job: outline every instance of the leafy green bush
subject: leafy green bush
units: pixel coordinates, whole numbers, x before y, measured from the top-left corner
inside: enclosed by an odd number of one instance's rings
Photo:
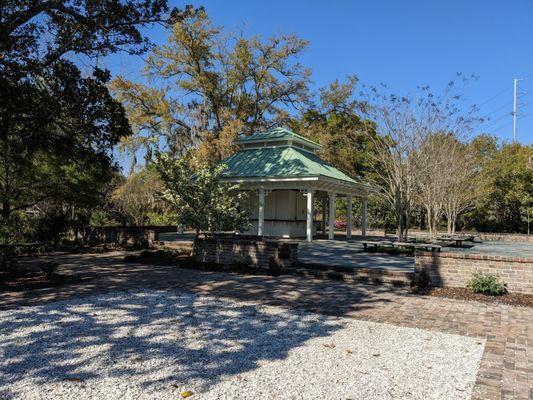
[[[478,272],[474,274],[468,283],[467,287],[471,290],[476,293],[480,293],[488,295],[502,295],[507,291],[504,283],[495,275]]]
[[[3,246],[0,249],[0,273],[7,272],[12,272],[18,269],[19,265],[17,261],[15,249],[11,247]]]
[[[240,255],[233,261],[233,265],[234,269],[239,270],[245,270],[251,267],[252,263],[252,260],[250,256],[246,255]]]
[[[0,243],[21,243],[34,241],[35,236],[35,221],[31,219],[28,215],[23,212],[13,212],[9,218],[7,219],[0,218]]]
[[[424,289],[428,288],[431,284],[430,276],[426,270],[422,270],[416,273],[412,286],[413,285],[415,288],[420,289]]]

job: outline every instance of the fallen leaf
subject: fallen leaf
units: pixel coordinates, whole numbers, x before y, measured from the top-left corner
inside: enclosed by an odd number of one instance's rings
[[[327,348],[332,349],[336,347],[336,345],[332,343],[330,344],[324,344],[323,346]]]
[[[187,398],[193,395],[193,392],[191,391],[184,391],[180,393],[181,397],[183,398]]]
[[[349,349],[348,349],[345,351],[349,354],[353,354],[353,351]]]
[[[380,355],[380,353],[373,353],[374,358],[375,357],[379,357]]]
[[[82,382],[84,381],[80,378],[72,377],[70,377],[65,379],[68,381],[75,382]]]

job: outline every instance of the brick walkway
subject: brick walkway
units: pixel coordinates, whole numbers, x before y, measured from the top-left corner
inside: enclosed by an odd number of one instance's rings
[[[93,293],[128,288],[147,288],[187,290],[195,293],[215,295],[222,297],[255,300],[274,305],[306,309],[311,311],[391,324],[482,338],[487,340],[472,399],[533,399],[533,309],[409,295],[400,289],[378,286],[355,285],[334,281],[325,281],[293,276],[272,277],[218,273],[181,269],[165,266],[148,266],[122,262],[123,253],[115,252],[106,254],[61,256],[62,271],[80,275],[83,279],[81,283],[69,286],[16,293],[1,293],[0,308],[8,308],[23,305],[31,305]]]

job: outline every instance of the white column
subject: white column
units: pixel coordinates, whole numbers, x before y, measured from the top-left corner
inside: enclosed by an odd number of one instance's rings
[[[329,196],[329,231],[328,235],[329,239],[334,239],[334,231],[335,211],[335,203],[336,197],[335,193],[330,193]]]
[[[259,208],[258,213],[258,229],[257,234],[258,236],[262,236],[264,232],[264,223],[265,201],[265,189],[259,189],[258,194],[259,199],[258,204]]]
[[[367,199],[365,198],[361,198],[362,208],[361,223],[362,237],[365,238],[366,236],[366,224],[367,204]]]
[[[326,233],[326,218],[327,214],[326,210],[327,204],[327,200],[325,197],[322,202],[322,233],[325,237]]]
[[[306,223],[306,238],[308,242],[311,242],[313,238],[313,191],[309,190],[306,194],[307,198],[307,211],[306,218],[307,216]]]
[[[346,230],[347,228],[346,236],[348,240],[352,237],[352,195],[348,195],[347,198],[347,225]]]

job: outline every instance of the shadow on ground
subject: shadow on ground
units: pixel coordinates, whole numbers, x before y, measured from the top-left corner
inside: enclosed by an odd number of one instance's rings
[[[382,304],[391,301],[385,294],[398,294],[403,290],[387,286],[370,286],[314,280],[288,276],[242,275],[177,268],[172,266],[148,265],[123,262],[124,253],[59,255],[52,257],[61,263],[60,273],[80,276],[80,283],[59,287],[53,287],[24,292],[3,293],[0,307],[7,310],[0,318],[1,354],[0,386],[15,383],[30,373],[32,378],[42,382],[100,378],[103,370],[112,377],[143,377],[143,385],[154,386],[198,380],[214,385],[225,376],[239,374],[256,368],[261,360],[284,359],[290,350],[299,346],[310,338],[326,336],[340,327],[327,321],[331,315],[341,316],[349,312],[372,309],[374,302]],[[273,318],[255,306],[235,308],[225,303],[214,305],[194,304],[192,293],[215,295],[219,298],[259,301],[264,305],[281,305],[288,308],[322,312],[321,320],[310,323],[302,313],[291,313],[291,318]],[[147,369],[134,364],[153,357],[168,359],[177,368],[167,370],[157,363]],[[163,301],[152,291],[137,291],[141,289],[163,289],[170,295],[170,301]],[[201,333],[200,345],[190,342],[184,332],[194,335]],[[35,269],[41,259],[26,260],[25,267]],[[109,297],[87,297],[106,293]],[[70,303],[55,303],[59,300],[70,300]],[[37,305],[30,309],[19,305]]]
[[[219,382],[222,378],[255,369],[262,360],[284,359],[291,349],[299,346],[310,338],[326,336],[341,326],[330,317],[318,316],[313,319],[302,313],[278,314],[264,311],[258,306],[219,301],[199,301],[197,296],[159,291],[132,291],[114,293],[97,297],[87,297],[69,302],[51,303],[36,307],[11,310],[0,314],[0,346],[1,360],[0,387],[15,384],[29,376],[34,383],[48,383],[62,381],[84,381],[94,378],[126,378],[130,381],[139,380],[140,386],[150,390],[186,382],[202,381],[204,391]],[[10,397],[5,391],[2,398]]]

